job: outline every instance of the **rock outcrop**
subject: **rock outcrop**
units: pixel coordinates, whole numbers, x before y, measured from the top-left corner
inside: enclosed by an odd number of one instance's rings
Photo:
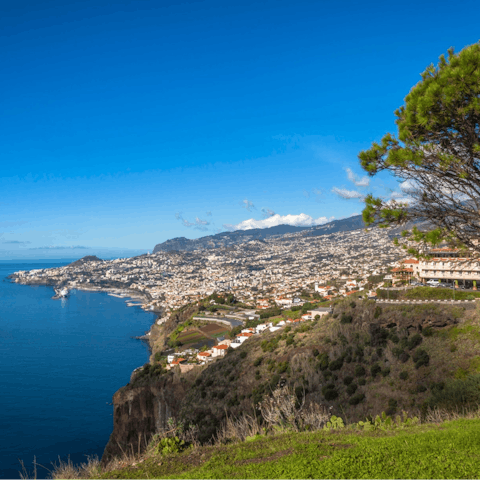
[[[121,456],[125,453],[143,451],[154,433],[168,429],[168,418],[174,418],[178,415],[179,403],[178,399],[182,398],[185,394],[185,385],[175,380],[173,376],[167,375],[149,384],[140,386],[132,386],[128,385],[116,392],[113,398],[114,410],[114,427],[101,461],[106,464],[112,457]]]

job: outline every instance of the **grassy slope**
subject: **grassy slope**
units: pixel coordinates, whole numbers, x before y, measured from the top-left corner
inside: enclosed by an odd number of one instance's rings
[[[202,447],[171,456],[150,456],[137,465],[106,473],[101,478],[478,478],[480,474],[480,419],[470,420],[463,419],[444,423],[421,425],[400,430],[366,432],[346,430],[292,433],[268,437],[261,436],[245,442],[216,447]]]

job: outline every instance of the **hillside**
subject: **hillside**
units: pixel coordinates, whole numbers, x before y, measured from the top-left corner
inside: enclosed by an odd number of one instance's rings
[[[298,233],[307,236],[316,236],[364,228],[364,224],[361,215],[357,215],[349,218],[333,221],[321,226],[307,227],[299,227],[287,225],[282,225],[261,229],[242,230],[231,232],[223,232],[218,234],[202,237],[198,239],[189,239],[182,237],[171,239],[155,246],[153,252],[154,253],[161,251],[190,251],[200,249],[210,249],[220,247],[225,247],[253,240],[263,240],[268,238],[277,237],[287,234]]]
[[[351,425],[347,428],[295,433],[291,432],[267,436],[263,434],[253,435],[243,442],[201,447],[192,445],[179,452],[169,451],[157,440],[152,443],[144,455],[127,457],[112,464],[106,471],[102,471],[96,463],[75,478],[300,478],[478,478],[479,472],[478,462],[480,438],[480,419],[478,418],[409,426],[408,423],[390,424],[381,421],[369,431],[358,425]],[[70,478],[59,469],[57,478]]]
[[[479,314],[473,305],[471,310],[439,304],[378,307],[373,301],[342,300],[336,304],[332,316],[252,337],[241,346],[209,365],[181,374],[178,368],[165,373],[159,345],[152,363],[136,374],[131,383],[119,391],[114,398],[114,430],[104,456],[105,462],[129,448],[142,450],[159,427],[167,430],[171,418],[195,430],[197,442],[208,442],[217,434],[228,418],[249,415],[262,421],[261,405],[281,387],[295,396],[297,405],[303,404],[306,412],[327,408],[329,413],[342,417],[347,422],[357,422],[384,412],[392,416],[404,410],[422,416],[431,408],[462,408],[480,400],[475,375],[479,370],[478,340],[480,336]],[[195,308],[190,307],[183,317],[195,315]],[[168,341],[168,334],[159,337],[161,342]],[[168,330],[178,327],[176,322]],[[291,315],[299,312],[286,312]]]

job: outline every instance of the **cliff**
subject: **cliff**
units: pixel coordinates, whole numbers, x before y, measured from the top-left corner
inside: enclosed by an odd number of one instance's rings
[[[134,452],[143,451],[153,434],[160,430],[167,430],[169,418],[178,416],[179,399],[183,398],[185,394],[185,384],[180,382],[178,378],[172,375],[165,375],[145,385],[125,387],[116,392],[113,398],[114,410],[114,420],[113,431],[103,454],[102,461],[105,465],[112,457],[120,456],[125,452]]]

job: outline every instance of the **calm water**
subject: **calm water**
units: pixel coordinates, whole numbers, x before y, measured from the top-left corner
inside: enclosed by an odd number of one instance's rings
[[[69,457],[76,463],[86,460],[86,455],[102,454],[113,427],[113,407],[109,404],[115,391],[129,381],[132,370],[148,361],[148,349],[144,342],[130,338],[144,333],[153,323],[155,316],[135,307],[127,307],[124,300],[99,293],[74,291],[67,300],[51,300],[54,293],[51,287],[14,285],[5,278],[14,271],[60,266],[70,263],[24,263],[0,262],[0,469],[0,478],[19,478],[20,465],[18,459],[22,459],[28,470],[32,470],[33,456],[41,464],[47,467],[60,456],[63,460]],[[48,476],[48,472],[39,468],[38,478]]]

